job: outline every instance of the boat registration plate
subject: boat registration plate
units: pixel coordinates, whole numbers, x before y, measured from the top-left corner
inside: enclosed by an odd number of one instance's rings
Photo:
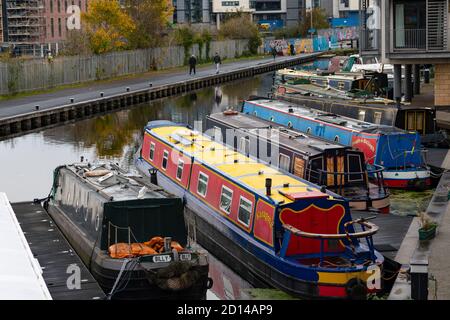
[[[170,255],[158,255],[153,257],[153,261],[154,263],[158,263],[171,262],[172,258]]]
[[[193,258],[192,257],[190,253],[182,253],[184,254],[180,254],[180,260],[183,261],[189,261]]]

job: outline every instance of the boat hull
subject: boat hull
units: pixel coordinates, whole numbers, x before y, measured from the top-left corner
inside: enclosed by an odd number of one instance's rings
[[[85,233],[73,223],[59,207],[49,204],[47,210],[50,215],[78,255],[87,267],[106,294],[110,293],[113,288],[120,271],[123,265],[124,259],[113,259],[101,252],[99,248],[95,247],[95,243],[86,237]],[[199,273],[199,278],[192,286],[187,289],[177,291],[163,290],[157,285],[149,281],[147,273],[139,264],[134,268],[129,267],[125,268],[126,279],[129,279],[125,288],[119,292],[114,294],[111,299],[126,300],[179,299],[189,299],[202,300],[206,299],[206,293],[208,285],[208,264],[206,263],[195,267],[195,271]]]
[[[322,275],[330,279],[339,278],[340,283],[321,283],[314,281],[309,281],[286,273],[281,271],[283,262],[272,254],[253,245],[247,240],[241,238],[234,229],[209,210],[207,206],[181,187],[177,185],[158,170],[157,175],[157,184],[171,193],[183,197],[185,205],[185,219],[191,237],[203,247],[216,256],[255,287],[274,287],[282,290],[293,296],[311,299],[328,299],[333,298],[338,299],[361,298],[361,296],[353,297],[348,295],[354,285],[353,276],[359,272],[366,273],[365,271],[351,272],[352,279],[345,278],[346,274],[329,272],[322,272]],[[154,168],[141,158],[136,158],[135,165],[141,173],[148,176],[149,169]],[[313,272],[306,264],[303,268],[304,273]],[[378,258],[380,268],[383,261],[381,254]]]
[[[415,189],[422,190],[426,189],[431,186],[431,182],[430,173],[427,169],[422,171],[383,171],[384,184],[390,188],[407,189]]]

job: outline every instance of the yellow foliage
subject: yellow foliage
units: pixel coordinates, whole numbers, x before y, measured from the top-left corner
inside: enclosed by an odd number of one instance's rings
[[[89,4],[89,8],[88,12],[82,14],[82,21],[86,27],[89,38],[91,49],[94,53],[98,54],[118,50],[126,49],[129,45],[129,37],[136,30],[136,26],[132,19],[120,6],[118,1],[104,0],[91,0]]]

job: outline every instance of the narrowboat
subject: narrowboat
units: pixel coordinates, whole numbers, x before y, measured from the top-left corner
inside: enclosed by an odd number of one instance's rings
[[[137,168],[148,175],[154,174],[159,185],[184,199],[185,207],[185,220],[200,245],[220,259],[250,283],[261,282],[280,289],[292,295],[308,298],[365,298],[368,292],[376,292],[381,287],[372,285],[373,270],[381,270],[384,259],[382,255],[374,249],[372,238],[378,227],[366,219],[352,220],[348,202],[340,196],[309,182],[256,161],[199,132],[169,121],[150,121],[145,128],[143,144],[135,162]]]
[[[44,207],[107,295],[108,299],[206,299],[206,291],[211,284],[208,278],[208,260],[205,252],[190,249],[185,226],[182,199],[171,194],[151,183],[147,177],[125,171],[113,163],[94,164],[80,162],[55,168],[52,190],[49,197],[44,203]],[[159,242],[161,247],[155,248]]]
[[[271,97],[312,108],[325,112],[333,113],[361,121],[390,126],[394,126],[401,129],[411,131],[417,131],[422,137],[422,143],[427,145],[448,147],[447,137],[444,132],[438,131],[436,123],[436,111],[434,107],[427,107],[401,103],[399,106],[392,101],[382,98],[373,98],[367,99],[363,97],[356,98],[350,97],[347,93],[337,92],[336,90],[320,88],[312,85],[297,85],[281,84],[274,87]]]
[[[374,72],[375,73],[338,73],[322,71],[316,71],[316,72],[292,69],[282,69],[275,72],[274,83],[275,86],[283,84],[292,85],[304,85],[309,84],[316,87],[329,89],[330,88],[334,89],[343,93],[348,92],[356,96],[360,95],[365,96],[371,95],[373,96],[388,97],[388,79],[386,74]]]
[[[256,99],[244,101],[242,108],[243,113],[250,114],[275,123],[280,124],[301,132],[358,149],[364,152],[367,165],[378,165],[384,167],[383,176],[385,185],[391,188],[406,188],[423,190],[431,185],[430,169],[425,165],[421,148],[420,134],[416,132],[408,132],[395,127],[380,125],[364,122],[330,113],[326,113],[299,105],[290,104],[286,102],[268,99],[254,98]]]
[[[384,213],[389,213],[389,193],[383,182],[382,166],[378,166],[376,170],[368,172],[365,162],[363,152],[335,143],[294,131],[291,129],[247,114],[227,111],[206,116],[206,127],[216,139],[219,133],[224,141],[240,152],[263,161],[315,184],[324,185],[330,190],[344,197],[349,201],[351,209],[364,210],[376,209]],[[369,182],[369,173],[377,178],[377,184]],[[220,130],[217,134],[216,129]]]

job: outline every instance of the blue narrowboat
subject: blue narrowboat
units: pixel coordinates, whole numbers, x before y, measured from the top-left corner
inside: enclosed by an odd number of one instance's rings
[[[345,145],[351,146],[364,152],[368,165],[379,165],[384,167],[383,175],[385,185],[392,188],[401,188],[424,189],[430,186],[431,182],[430,175],[430,169],[425,165],[422,154],[420,136],[418,132],[409,132],[390,126],[373,124],[329,113],[323,112],[303,106],[270,99],[257,98],[244,101],[241,112],[262,118],[314,136]]]
[[[311,298],[365,298],[369,292],[377,292],[383,285],[378,281],[384,259],[382,255],[374,249],[372,237],[379,227],[364,219],[352,220],[348,202],[340,196],[307,181],[276,169],[240,153],[222,143],[185,126],[166,121],[151,121],[145,128],[143,143],[135,162],[137,168],[166,190],[183,197],[185,206],[185,220],[192,237],[203,247],[217,256],[245,279],[255,285],[278,288],[296,296]]]

